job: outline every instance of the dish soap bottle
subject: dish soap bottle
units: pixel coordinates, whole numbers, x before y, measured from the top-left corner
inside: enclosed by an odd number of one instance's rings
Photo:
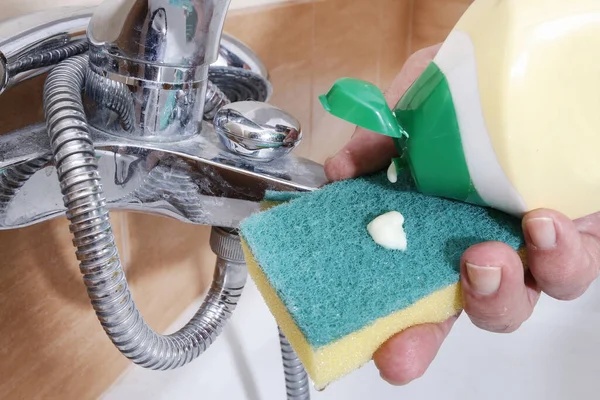
[[[423,193],[495,208],[516,216],[538,208],[552,208],[574,219],[600,211],[600,52],[600,0],[475,0],[449,34],[435,58],[404,95],[394,109],[389,109],[381,91],[370,83],[350,78],[339,79],[327,94],[320,97],[321,103],[328,112],[351,123],[393,138],[400,155],[397,169],[408,168],[418,190]]]

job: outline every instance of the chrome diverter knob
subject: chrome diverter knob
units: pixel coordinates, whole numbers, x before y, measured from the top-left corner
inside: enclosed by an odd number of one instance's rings
[[[301,127],[299,121],[284,111],[267,103],[251,101],[241,101],[224,106],[216,114],[213,122],[215,130],[222,144],[230,151],[242,157],[254,160],[267,162],[283,156],[289,153],[301,142],[302,136]]]

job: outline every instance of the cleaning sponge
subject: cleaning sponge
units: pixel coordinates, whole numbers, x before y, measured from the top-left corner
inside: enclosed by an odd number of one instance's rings
[[[383,173],[368,177],[334,183],[314,192],[300,195],[268,193],[265,200],[271,207],[252,216],[242,223],[240,231],[250,274],[278,323],[302,362],[316,387],[322,388],[368,362],[379,346],[396,333],[413,325],[443,321],[460,311],[459,261],[462,254],[468,247],[479,242],[493,240],[505,242],[516,250],[521,248],[523,241],[519,220],[500,212],[450,200],[425,196],[416,192],[408,175],[401,174],[396,183],[391,184]],[[408,248],[404,251],[386,249],[373,241],[366,228],[375,217],[390,211],[399,211],[403,216]]]

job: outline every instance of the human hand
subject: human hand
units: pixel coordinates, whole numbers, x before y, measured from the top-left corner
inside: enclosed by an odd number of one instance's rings
[[[523,267],[520,257],[513,249],[503,243],[491,242],[478,244],[468,249],[461,258],[461,285],[465,312],[477,327],[497,333],[513,332],[530,317],[541,292],[560,300],[573,300],[582,295],[599,274],[600,264],[600,213],[572,221],[560,213],[550,210],[535,210],[524,216],[522,225],[527,249],[527,272]],[[429,324],[412,327],[391,338],[374,354],[374,360],[383,379],[394,385],[406,384],[422,376],[430,365],[457,318],[456,316],[440,324]],[[347,179],[383,170],[397,154],[391,138],[368,131],[362,128],[357,128],[352,138],[339,153],[325,162],[325,171],[331,181]],[[401,71],[385,94],[388,104],[393,107],[409,87],[428,65],[439,49],[440,44],[418,51],[409,58]]]

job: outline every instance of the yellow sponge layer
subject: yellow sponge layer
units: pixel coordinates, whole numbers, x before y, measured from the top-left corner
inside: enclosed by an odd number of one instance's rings
[[[285,335],[300,359],[313,383],[318,390],[325,388],[328,384],[359,368],[371,360],[376,350],[391,337],[405,329],[418,324],[443,322],[452,316],[458,314],[462,308],[460,283],[453,284],[418,301],[411,306],[376,320],[368,326],[320,348],[313,348],[297,326],[273,288],[252,254],[246,242],[242,239],[242,246],[244,251],[249,273],[282,331]]]

